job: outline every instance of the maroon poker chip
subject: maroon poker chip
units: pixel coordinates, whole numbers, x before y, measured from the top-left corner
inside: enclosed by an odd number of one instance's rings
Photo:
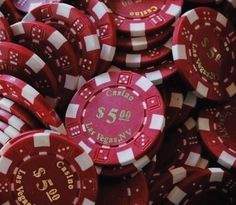
[[[233,27],[228,20],[220,13],[210,8],[204,7],[201,7],[194,9],[187,12],[180,18],[175,27],[173,38],[173,42],[172,51],[174,60],[180,74],[190,86],[193,91],[199,96],[213,101],[220,102],[226,101],[236,94],[236,71],[235,66],[236,44],[236,34]]]
[[[68,133],[74,141],[84,148],[89,154],[96,164],[103,165],[127,165],[144,155],[155,142],[159,140],[165,123],[164,112],[164,105],[160,93],[148,79],[138,74],[127,71],[115,71],[102,74],[87,82],[82,87],[74,96],[71,101],[66,113],[66,126]]]
[[[83,12],[76,8],[67,4],[61,3],[53,3],[48,4],[44,4],[30,11],[22,20],[26,22],[31,21],[39,21],[52,26],[62,33],[65,37],[73,46],[75,52],[78,60],[78,64],[77,69],[84,78],[88,80],[94,76],[97,70],[99,61],[99,56],[101,51],[97,33],[92,22],[90,22],[87,16]],[[71,76],[71,80],[73,80],[73,75]],[[71,81],[66,83],[72,83]],[[70,79],[67,80],[70,81]]]
[[[78,76],[79,76],[78,61],[76,57],[72,47],[67,39],[58,31],[54,28],[48,25],[38,22],[18,22],[18,23],[11,25],[12,33],[13,31],[14,41],[26,47],[34,52],[41,57],[53,72],[56,78],[58,85],[59,92],[58,95],[58,104],[62,107],[67,106],[76,89]]]
[[[23,200],[19,197],[19,193],[23,194],[25,200],[29,201],[34,204],[38,204],[39,202],[46,205],[53,203],[58,205],[67,203],[79,205],[86,203],[95,203],[97,192],[97,177],[95,168],[91,159],[83,150],[69,140],[65,136],[51,133],[38,133],[34,134],[29,134],[12,144],[8,144],[1,153],[0,168],[1,187],[0,198],[0,203],[15,204],[17,200],[19,203]]]

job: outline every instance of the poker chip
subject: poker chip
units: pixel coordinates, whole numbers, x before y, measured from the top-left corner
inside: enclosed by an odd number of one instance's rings
[[[12,35],[9,24],[7,20],[1,11],[0,12],[0,41],[12,41]]]
[[[128,38],[130,37],[120,35],[118,36],[117,45],[118,48],[127,50],[128,51],[140,51],[144,50],[149,49],[156,46],[157,45],[159,45],[169,39],[173,33],[173,27],[171,26],[172,27],[168,27],[163,30],[156,30],[158,31],[154,33],[147,36],[135,37]]]
[[[95,73],[98,66],[100,51],[100,45],[96,31],[93,25],[84,13],[76,8],[67,4],[60,3],[48,4],[44,4],[30,11],[22,20],[26,22],[31,21],[39,21],[52,26],[59,30],[73,46],[73,47],[78,59],[78,64],[79,64],[77,69],[83,76],[87,80],[93,77]],[[66,82],[69,83],[73,78],[77,79],[76,76],[70,75]],[[65,50],[62,47],[61,54],[64,55]],[[74,88],[74,83],[70,87]],[[69,63],[72,67],[73,62]],[[77,73],[72,73],[70,74],[79,74]]]
[[[148,185],[150,188],[149,204],[158,205],[158,204],[162,204],[163,201],[174,186],[180,182],[188,177],[193,175],[194,173],[198,171],[198,169],[185,166],[183,166],[170,170],[166,170],[168,171],[161,175],[157,174],[154,174],[154,177],[150,180]]]
[[[170,192],[166,198],[164,204],[168,205],[169,204],[194,204],[194,200],[200,195],[208,190],[212,190],[219,191],[223,193],[226,193],[230,198],[230,196],[235,199],[236,187],[235,180],[235,176],[232,175],[225,171],[220,168],[211,168],[207,169],[203,169],[184,180],[174,187]]]
[[[8,0],[1,0],[0,3],[0,10],[7,19],[10,25],[11,24],[15,23],[21,20],[21,18],[13,4],[12,1]]]
[[[15,42],[20,44],[28,48],[38,54],[52,70],[56,78],[58,84],[59,94],[58,104],[63,107],[67,105],[73,95],[75,91],[79,72],[77,64],[78,60],[77,60],[72,47],[63,35],[51,26],[38,22],[19,22],[10,26],[12,30]]]
[[[140,172],[130,177],[119,178],[113,179],[115,178],[109,179],[111,178],[100,178],[99,185],[100,188],[98,194],[98,198],[96,204],[99,205],[104,205],[109,204],[120,205],[122,202],[122,205],[131,205],[135,204],[140,205],[144,205],[148,204],[148,190],[147,183],[144,176],[142,172]]]
[[[1,182],[0,203],[14,204],[18,201],[22,201],[18,194],[21,192],[27,200],[37,205],[39,199],[41,204],[50,205],[52,202],[60,204],[69,203],[78,204],[95,204],[97,188],[97,179],[96,172],[91,159],[83,150],[62,135],[55,134],[51,133],[47,134],[37,133],[38,134],[29,135],[22,138],[4,150],[0,158],[0,174]],[[44,180],[49,187],[44,191],[40,185]],[[20,180],[17,176],[21,176]]]
[[[179,72],[181,75],[191,87],[198,96],[219,102],[226,101],[236,94],[236,71],[234,67],[236,48],[235,44],[236,36],[234,29],[230,23],[221,13],[209,8],[196,8],[185,13],[176,24],[174,32],[172,51],[174,60]]]
[[[153,84],[147,78],[135,73],[127,71],[114,71],[102,74],[87,82],[75,95],[72,99],[68,107],[66,114],[66,128],[69,134],[75,142],[84,148],[89,154],[96,164],[105,165],[126,165],[131,163],[136,159],[144,155],[153,143],[159,140],[161,134],[165,123],[163,102],[160,94]]]
[[[53,74],[50,69],[44,61],[37,55],[31,51],[24,47],[13,43],[7,42],[0,42],[0,68],[1,66],[0,73],[2,74],[6,74],[14,76],[23,80],[28,83],[40,92],[47,99],[49,103],[54,107],[57,102],[57,95],[58,93],[56,80]]]
[[[108,71],[113,70],[130,70],[139,74],[141,74],[145,76],[147,78],[155,85],[160,85],[164,83],[165,82],[177,72],[177,69],[175,65],[172,60],[165,60],[167,61],[163,61],[160,65],[159,63],[158,65],[140,69],[123,68],[119,68],[116,66],[112,65],[109,69]]]
[[[4,144],[5,141],[6,143],[7,138],[13,138],[19,135],[20,133],[20,132],[10,125],[9,125],[2,121],[0,121],[0,129],[2,132],[0,134],[1,138],[0,136],[1,139],[0,146],[3,146]],[[2,137],[3,132],[4,134]],[[1,140],[4,139],[4,141]]]
[[[37,7],[43,4],[50,3],[58,3],[62,1],[60,0],[34,0],[33,2],[30,0],[23,0],[25,1],[19,0],[13,0],[13,2],[16,8],[22,12],[26,13],[29,12],[36,7]]]
[[[236,115],[236,98],[233,98],[231,101],[225,104],[214,107],[210,107],[205,109],[200,112],[198,120],[198,126],[200,135],[203,142],[209,152],[213,154],[219,164],[228,169],[236,170],[236,157],[235,142],[236,144],[235,137],[235,129],[234,122]]]
[[[19,79],[9,75],[0,75],[0,94],[7,98],[11,99],[11,100],[15,101],[29,110],[46,126],[52,129],[53,130],[60,132],[64,134],[66,131],[64,126],[59,117],[52,107],[47,103],[42,95],[32,87]]]
[[[16,129],[20,132],[23,132],[31,130],[31,129],[26,123],[16,116],[2,109],[0,109],[0,120],[10,125]]]
[[[97,0],[92,0],[88,1],[86,0],[82,0],[75,4],[80,4],[79,8],[81,8],[87,12],[91,20],[96,27],[101,47],[100,59],[97,67],[98,69],[97,74],[103,73],[103,72],[107,71],[109,67],[110,67],[114,57],[116,49],[116,38],[117,40],[116,32],[116,28],[113,16],[110,9],[101,1]]]
[[[152,66],[154,64],[160,63],[162,61],[168,58],[171,54],[171,39],[161,46],[157,46],[151,49],[146,50],[142,52],[138,52],[128,53],[124,52],[121,50],[117,49],[116,54],[114,60],[114,64],[120,66],[124,66],[128,68],[140,68]]]
[[[18,117],[19,118],[23,121],[33,129],[37,129],[42,128],[42,126],[38,120],[29,112],[23,107],[15,102],[11,100],[4,97],[0,97],[0,108]]]
[[[113,1],[103,0],[107,5],[113,12],[113,16],[114,16],[118,31],[127,35],[134,37],[140,36],[144,36],[149,33],[150,33],[167,26],[174,22],[176,18],[180,15],[184,1],[180,0],[154,1],[154,0],[142,2],[138,1],[138,2],[131,1],[123,3],[122,1]]]
[[[190,119],[186,120],[183,126],[171,129],[166,132],[163,142],[162,146],[157,153],[156,172],[164,172],[180,166],[185,166],[185,165],[193,167],[196,166],[199,161],[201,156],[202,148],[199,137],[197,132],[196,121],[192,118],[188,118]],[[173,150],[170,152],[166,152],[166,150]]]

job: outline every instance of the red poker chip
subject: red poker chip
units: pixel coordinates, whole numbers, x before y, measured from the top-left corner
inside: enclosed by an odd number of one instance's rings
[[[69,134],[75,142],[84,148],[89,154],[96,164],[103,165],[110,165],[117,166],[130,164],[136,159],[141,157],[149,150],[153,143],[157,142],[160,138],[165,123],[164,112],[164,105],[159,92],[151,82],[147,78],[135,73],[127,71],[115,71],[102,74],[87,82],[75,95],[72,99],[68,107],[66,114],[66,127]]]
[[[222,102],[227,100],[236,94],[236,71],[235,66],[236,44],[236,34],[231,24],[221,13],[209,8],[200,7],[189,11],[182,16],[175,27],[173,41],[172,51],[175,63],[178,68],[178,70],[181,75],[191,87],[198,96],[214,101]]]
[[[4,13],[0,12],[0,39],[1,43],[3,41],[12,41],[12,33],[10,27],[10,26],[7,20],[3,14]]]
[[[43,127],[43,126],[30,112],[20,105],[13,101],[9,99],[4,97],[0,97],[0,108],[16,116],[26,123],[28,125],[33,129],[38,129]]]
[[[175,185],[184,180],[188,177],[191,176],[199,170],[198,168],[192,168],[187,166],[183,166],[171,170],[167,170],[167,171],[161,174],[157,173],[154,174],[153,178],[149,181],[148,185],[149,189],[149,204],[157,205],[162,204],[163,201]]]
[[[196,199],[197,198],[209,190],[218,191],[221,193],[225,193],[229,196],[228,197],[235,201],[236,185],[235,183],[236,177],[225,171],[220,168],[211,168],[207,169],[203,169],[199,170],[199,171],[176,185],[170,192],[164,201],[163,204],[168,205],[175,204],[184,205],[193,204],[195,205]]]
[[[117,38],[116,31],[116,27],[114,19],[111,11],[102,1],[98,0],[92,0],[88,1],[86,0],[83,0],[79,1],[75,1],[74,4],[78,7],[86,11],[89,15],[89,16],[96,27],[101,47],[100,59],[97,68],[98,68],[97,73],[98,74],[102,73],[108,70],[108,69],[111,65],[112,62],[115,55],[116,47],[116,42]]]
[[[100,45],[96,31],[93,24],[92,24],[84,13],[76,8],[67,4],[60,3],[48,4],[44,4],[30,11],[22,20],[26,22],[31,21],[39,21],[52,26],[62,33],[65,37],[73,46],[75,52],[78,59],[78,64],[74,64],[76,68],[83,76],[87,80],[93,77],[96,71],[99,60],[100,51]],[[62,55],[66,51],[62,49]],[[75,85],[70,85],[74,88]],[[69,77],[73,79],[73,76]],[[72,83],[71,81],[66,83]]]
[[[56,80],[52,72],[45,62],[36,54],[30,50],[22,46],[13,43],[7,42],[0,42],[0,68],[1,66],[0,73],[2,74],[6,74],[14,76],[23,80],[28,83],[41,93],[47,99],[49,103],[54,107],[57,102],[57,95],[58,93]]]
[[[78,204],[78,205],[86,203],[95,204],[97,192],[97,177],[95,168],[91,159],[83,150],[62,135],[47,133],[38,133],[30,135],[30,134],[20,139],[3,151],[0,160],[0,177],[2,185],[0,195],[0,203],[15,204],[17,200],[20,203],[22,199],[19,196],[19,192],[23,194],[25,200],[29,201],[33,204],[41,203],[47,205],[52,203],[57,204]],[[39,185],[45,185],[43,188]]]
[[[71,98],[75,92],[78,76],[79,76],[78,61],[69,42],[62,34],[52,27],[48,25],[38,22],[18,22],[18,23],[11,25],[15,42],[20,44],[28,48],[33,51],[42,58],[45,62],[52,70],[56,78],[58,85],[59,93],[59,103],[58,103],[60,107],[67,106]]]
[[[64,126],[59,117],[53,108],[49,105],[41,94],[32,87],[23,81],[12,76],[8,75],[0,75],[0,94],[7,98],[8,98],[16,102],[32,112],[45,126],[49,127],[53,130],[57,131],[64,134],[66,131]]]
[[[27,13],[29,12],[36,7],[37,7],[43,4],[50,3],[58,3],[62,1],[60,0],[34,0],[33,2],[30,0],[23,0],[25,1],[19,0],[13,0],[13,4],[14,4],[16,8],[22,12]]]
[[[176,18],[180,15],[182,8],[183,4],[183,0],[173,0],[157,1],[153,0],[141,2],[140,1],[136,2],[134,1],[124,2],[120,0],[115,1],[103,0],[107,5],[113,12],[113,16],[114,16],[118,31],[133,37],[138,36],[144,36],[149,33],[160,29],[169,25],[174,22]]]
[[[114,60],[114,64],[120,66],[124,66],[128,68],[140,68],[152,66],[155,64],[160,63],[160,62],[169,58],[171,54],[171,39],[170,39],[163,45],[159,46],[155,46],[154,48],[143,51],[134,52],[130,53],[127,53],[122,50],[117,49]]]
[[[183,125],[176,128],[170,129],[166,132],[164,138],[163,143],[157,154],[156,172],[162,173],[168,170],[181,166],[188,166],[195,167],[200,160],[202,151],[202,147],[200,143],[200,138],[198,135],[198,131],[196,125],[196,121],[192,118],[188,118]],[[168,152],[165,150],[169,150]]]
[[[0,10],[6,18],[8,21],[10,25],[17,22],[21,20],[21,16],[18,13],[16,9],[11,0],[1,0],[0,5]]]
[[[0,109],[0,120],[10,125],[19,131],[20,133],[31,130],[31,129],[26,123],[16,116],[2,109]]]
[[[173,33],[173,26],[169,26],[163,30],[158,30],[154,33],[147,36],[135,37],[130,37],[119,35],[118,34],[117,46],[120,50],[124,49],[128,51],[140,51],[153,48],[154,47],[158,45],[160,45],[171,37]]]
[[[234,125],[236,117],[236,98],[233,98],[232,100],[223,105],[212,107],[207,108],[201,111],[199,115],[198,122],[198,126],[200,135],[203,142],[209,152],[216,158],[218,163],[224,167],[228,169],[236,170],[236,140],[235,136],[236,130]]]
[[[148,190],[147,183],[145,179],[144,174],[141,172],[138,173],[130,177],[118,178],[100,178],[99,183],[99,187],[98,198],[96,204],[99,205],[105,205],[109,204],[118,205],[122,204],[123,205],[135,205],[133,204],[142,205],[147,205],[148,203]]]

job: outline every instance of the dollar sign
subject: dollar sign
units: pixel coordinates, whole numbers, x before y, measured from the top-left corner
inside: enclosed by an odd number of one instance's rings
[[[105,108],[104,107],[100,107],[99,109],[98,107],[98,112],[96,116],[99,120],[100,119],[104,116]]]
[[[39,169],[34,171],[33,174],[34,177],[36,178],[40,178],[41,176],[46,174],[46,170],[43,168],[39,168]]]

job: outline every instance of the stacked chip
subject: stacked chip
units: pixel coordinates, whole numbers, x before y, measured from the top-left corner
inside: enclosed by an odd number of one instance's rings
[[[118,35],[117,44],[117,48],[114,59],[113,64],[117,67],[123,70],[131,70],[143,74],[155,84],[160,84],[174,74],[176,71],[171,54],[171,40],[173,32],[175,20],[180,16],[183,4],[183,0],[177,1],[168,1],[164,2],[150,1],[144,3],[142,1],[135,3],[131,1],[124,2],[120,1],[106,1],[107,6],[112,10],[117,28]]]
[[[5,205],[33,204],[42,205],[63,205],[67,204],[82,205],[106,205],[115,204],[120,205],[217,204],[236,205],[236,147],[234,122],[236,118],[236,59],[235,0],[206,0],[167,0],[163,1],[147,0],[134,1],[130,0],[83,0],[79,1],[39,0],[35,1],[25,0],[5,0],[0,3],[0,168],[0,204]]]

